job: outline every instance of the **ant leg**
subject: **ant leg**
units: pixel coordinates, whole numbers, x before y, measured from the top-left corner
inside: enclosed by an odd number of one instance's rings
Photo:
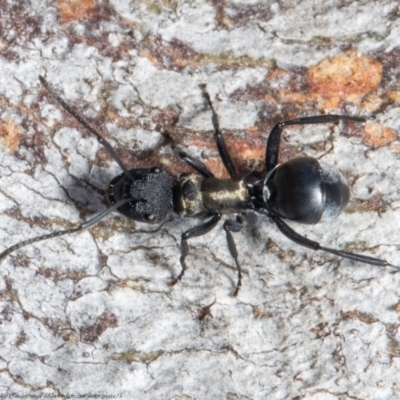
[[[191,157],[184,152],[179,152],[179,156],[184,162],[190,166],[205,178],[213,178],[214,174],[208,169],[206,165],[205,165],[200,161]]]
[[[221,213],[213,214],[212,218],[203,224],[190,229],[185,232],[181,234],[181,254],[180,261],[182,269],[180,273],[176,279],[170,285],[175,285],[179,281],[180,281],[184,274],[187,268],[185,260],[188,254],[188,249],[189,251],[187,240],[191,238],[204,235],[210,231],[214,228],[221,218]]]
[[[126,203],[133,200],[130,198],[121,200],[111,206],[104,211],[96,215],[91,219],[74,228],[72,228],[65,230],[55,231],[51,233],[35,237],[35,238],[25,240],[18,243],[6,249],[0,253],[0,262],[6,257],[10,254],[17,250],[30,244],[45,240],[70,234],[79,232],[87,229],[98,223],[101,220],[109,214],[117,209]]]
[[[219,121],[218,116],[214,108],[210,97],[206,89],[205,85],[200,85],[203,95],[211,109],[212,113],[212,123],[213,125],[215,138],[218,150],[223,163],[231,178],[235,178],[237,176],[234,164],[229,153],[225,142],[219,127]]]
[[[240,232],[242,228],[242,223],[241,218],[238,217],[236,220],[229,219],[225,221],[223,227],[226,233],[226,237],[229,251],[235,262],[238,275],[238,278],[236,288],[233,294],[234,297],[236,297],[239,291],[241,286],[242,272],[238,259],[238,254],[236,246],[231,232]]]
[[[281,139],[281,135],[284,127],[292,125],[297,125],[320,124],[342,121],[365,122],[371,118],[363,117],[359,117],[340,115],[323,115],[319,116],[304,117],[286,121],[281,122],[276,124],[273,128],[270,133],[267,141],[266,154],[266,171],[267,173],[273,169],[278,163],[279,149]]]
[[[360,254],[348,252],[321,246],[318,242],[313,241],[299,234],[286,224],[282,219],[275,215],[270,215],[270,218],[274,221],[281,232],[287,237],[294,242],[302,246],[309,248],[313,250],[321,250],[345,258],[355,261],[371,265],[379,266],[383,267],[387,266],[398,269],[400,268],[384,260],[373,257],[367,256]]]

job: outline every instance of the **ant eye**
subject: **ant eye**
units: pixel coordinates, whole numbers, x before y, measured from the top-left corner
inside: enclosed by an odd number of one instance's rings
[[[144,217],[145,220],[149,222],[150,222],[154,221],[155,217],[155,215],[153,214],[145,214]]]
[[[157,167],[153,167],[155,168],[151,168],[150,172],[153,173],[160,173],[161,171],[161,169]]]

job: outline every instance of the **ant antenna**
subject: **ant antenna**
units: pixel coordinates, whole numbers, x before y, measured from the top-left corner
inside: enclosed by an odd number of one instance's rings
[[[109,214],[123,205],[128,202],[135,200],[131,198],[127,198],[119,201],[108,208],[104,211],[96,215],[92,218],[76,227],[64,230],[55,231],[51,233],[35,237],[35,238],[25,240],[18,243],[6,249],[0,253],[0,262],[6,257],[10,254],[17,250],[30,244],[65,235],[82,231],[87,229],[91,227],[96,224]]]
[[[6,249],[0,253],[0,261],[1,261],[10,254],[21,248],[34,243],[61,236],[74,233],[80,232],[89,228],[96,224],[112,212],[129,202],[136,201],[132,198],[127,198],[119,201],[109,207],[104,211],[96,215],[92,218],[76,227],[64,230],[60,230],[22,241]],[[66,111],[80,123],[85,128],[96,137],[99,143],[103,145],[112,157],[119,165],[125,175],[130,181],[134,181],[132,174],[125,166],[110,143],[105,139],[93,128],[74,110],[62,99],[56,94],[44,77],[39,75],[39,80],[48,92],[62,107]],[[140,199],[137,201],[144,201]]]
[[[122,161],[114,149],[109,142],[105,139],[74,110],[62,99],[57,95],[43,76],[39,75],[39,79],[41,83],[52,97],[60,104],[65,111],[66,111],[80,123],[84,127],[97,138],[98,142],[103,145],[112,157],[118,164],[125,175],[129,180],[134,181],[133,177],[129,170],[127,169]]]

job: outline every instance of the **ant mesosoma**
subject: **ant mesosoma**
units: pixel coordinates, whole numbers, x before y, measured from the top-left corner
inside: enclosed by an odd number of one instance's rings
[[[304,117],[278,123],[273,128],[267,140],[265,170],[261,180],[252,172],[244,176],[238,176],[219,127],[218,116],[204,85],[200,86],[212,113],[212,123],[218,151],[224,165],[230,176],[230,179],[219,179],[200,161],[193,158],[181,151],[178,156],[198,173],[182,173],[176,177],[159,167],[130,169],[126,167],[110,144],[78,114],[56,94],[44,78],[39,76],[40,81],[54,99],[101,143],[120,166],[122,173],[111,180],[108,187],[107,198],[111,206],[103,212],[75,228],[53,232],[17,243],[0,253],[0,261],[8,255],[24,246],[44,240],[88,229],[114,210],[136,221],[155,224],[165,222],[171,213],[177,214],[181,217],[207,219],[205,222],[182,233],[181,238],[181,271],[172,284],[181,280],[187,267],[185,260],[188,254],[188,239],[206,234],[216,226],[223,214],[232,213],[241,214],[251,211],[262,215],[273,221],[284,235],[299,245],[315,250],[321,250],[345,258],[372,265],[399,268],[384,260],[372,257],[325,247],[297,233],[282,220],[287,219],[307,224],[316,224],[322,219],[337,216],[347,205],[350,193],[349,188],[343,177],[334,169],[322,167],[316,159],[309,157],[294,158],[282,164],[278,163],[279,148],[283,129],[287,126],[327,123],[342,121],[365,122],[368,118],[339,115],[328,115]],[[234,219],[227,219],[223,224],[229,251],[235,262],[238,276],[234,297],[241,287],[242,272],[238,259],[238,253],[232,234],[240,231],[242,227],[242,220],[239,215]]]

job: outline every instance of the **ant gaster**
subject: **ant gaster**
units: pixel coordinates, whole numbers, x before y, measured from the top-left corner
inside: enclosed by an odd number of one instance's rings
[[[4,250],[0,255],[0,261],[8,255],[26,245],[67,234],[79,232],[89,228],[115,210],[136,221],[155,224],[164,222],[172,212],[184,218],[198,218],[206,221],[182,233],[181,238],[181,271],[172,284],[181,280],[187,267],[185,260],[188,254],[188,239],[206,234],[216,226],[223,214],[254,212],[271,219],[286,237],[300,245],[315,250],[320,250],[366,264],[399,268],[384,260],[360,254],[325,247],[295,232],[283,219],[287,219],[307,224],[316,224],[322,219],[336,217],[347,205],[350,193],[348,185],[338,171],[330,168],[322,167],[316,159],[309,157],[295,158],[279,165],[278,158],[282,131],[286,126],[328,123],[342,121],[365,122],[368,118],[339,115],[326,115],[306,117],[280,122],[274,126],[267,140],[265,167],[262,180],[256,178],[252,172],[244,176],[238,176],[219,127],[218,117],[205,86],[201,86],[203,94],[212,112],[212,123],[218,151],[224,165],[230,176],[230,179],[219,179],[200,161],[183,152],[179,153],[180,158],[198,173],[182,173],[176,177],[159,167],[151,168],[128,169],[123,163],[110,144],[78,114],[55,93],[45,79],[39,75],[41,83],[58,103],[83,126],[96,137],[120,166],[122,173],[111,180],[108,188],[107,197],[111,207],[86,222],[74,228],[50,233],[20,242]],[[241,285],[242,273],[237,250],[232,234],[241,231],[242,221],[240,217],[227,219],[223,224],[229,251],[235,262],[238,276],[234,297],[238,292]]]

